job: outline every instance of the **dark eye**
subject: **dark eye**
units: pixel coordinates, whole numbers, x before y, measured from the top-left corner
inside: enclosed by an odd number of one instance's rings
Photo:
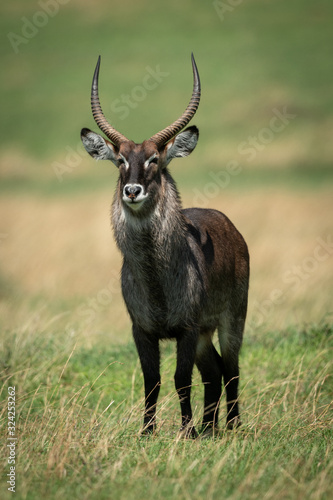
[[[126,158],[121,155],[120,157],[119,155],[118,162],[118,166],[119,168],[123,166],[125,166],[127,170],[128,164],[128,163],[126,159]]]
[[[155,164],[159,163],[158,162],[158,157],[154,157],[150,162],[150,163]]]

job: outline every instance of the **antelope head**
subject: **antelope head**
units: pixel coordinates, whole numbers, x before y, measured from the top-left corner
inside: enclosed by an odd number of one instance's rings
[[[199,131],[194,125],[183,130],[194,115],[199,105],[201,89],[199,75],[194,58],[192,53],[193,87],[191,99],[184,113],[172,124],[141,143],[137,144],[128,139],[108,123],[102,111],[98,94],[98,82],[100,63],[99,56],[94,74],[91,91],[91,107],[94,118],[98,126],[108,139],[86,128],[81,130],[81,139],[86,150],[95,160],[111,160],[119,169],[119,184],[118,191],[124,207],[132,211],[141,211],[143,206],[152,206],[158,195],[163,172],[171,160],[176,157],[186,157],[194,150],[198,140]]]

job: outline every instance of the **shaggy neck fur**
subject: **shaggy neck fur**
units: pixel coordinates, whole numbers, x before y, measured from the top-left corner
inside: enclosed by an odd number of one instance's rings
[[[132,214],[129,208],[124,206],[119,195],[119,185],[116,193],[112,209],[112,223],[117,244],[123,254],[122,283],[123,295],[133,322],[140,325],[144,330],[149,332],[164,331],[166,336],[173,336],[174,329],[187,325],[196,321],[199,306],[202,301],[202,281],[199,277],[200,272],[189,241],[188,234],[187,221],[182,213],[179,195],[174,182],[167,172],[162,174],[160,195],[156,204],[150,214],[145,217],[137,217],[136,212]]]
[[[117,244],[124,256],[126,260],[132,260],[137,263],[151,259],[164,263],[175,258],[174,252],[178,248],[181,250],[186,243],[185,239],[186,227],[185,221],[181,211],[182,208],[179,194],[174,181],[167,170],[161,174],[161,186],[159,195],[156,205],[143,213],[133,211],[121,201],[121,193],[122,189],[119,182],[112,207],[112,223]]]

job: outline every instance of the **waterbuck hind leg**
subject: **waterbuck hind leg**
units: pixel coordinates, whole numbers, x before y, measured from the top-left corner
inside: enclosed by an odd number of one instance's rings
[[[191,393],[192,375],[195,359],[197,339],[197,332],[185,332],[177,337],[177,365],[174,378],[175,382],[175,386],[180,400],[181,414],[182,422],[180,432],[183,437],[190,438],[197,438],[197,433],[193,425],[192,416],[191,399]]]
[[[198,342],[196,356],[196,364],[200,372],[203,384],[204,384],[204,411],[202,423],[202,432],[206,435],[212,434],[217,429],[218,421],[219,405],[221,396],[222,374],[222,359],[216,350],[212,342],[213,331],[208,334],[200,334]]]
[[[133,326],[133,335],[139,356],[144,378],[145,398],[145,407],[142,434],[147,435],[154,432],[156,425],[156,406],[161,384],[160,371],[160,359],[159,342],[157,338],[151,336],[138,327]]]
[[[244,319],[232,319],[231,317],[229,321],[223,321],[223,324],[219,326],[218,331],[219,341],[221,349],[223,379],[226,391],[227,411],[226,424],[228,429],[232,429],[240,426],[241,424],[239,410],[238,394],[239,376],[239,354],[242,342],[244,323]]]
[[[238,396],[239,374],[238,361],[233,364],[230,363],[230,360],[225,360],[223,363],[223,377],[226,391],[227,407],[227,411],[226,424],[228,429],[232,429],[240,426],[241,424],[239,410]]]

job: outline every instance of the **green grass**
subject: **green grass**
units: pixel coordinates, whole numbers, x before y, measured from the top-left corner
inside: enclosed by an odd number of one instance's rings
[[[156,436],[146,439],[139,436],[143,403],[142,376],[133,342],[121,346],[97,344],[89,348],[78,339],[38,326],[36,330],[29,329],[3,336],[2,381],[2,452],[6,458],[6,410],[7,386],[16,385],[16,420],[18,441],[16,499],[60,498],[139,499],[148,498],[220,499],[295,498],[330,499],[332,470],[332,365],[333,329],[327,322],[321,324],[252,336],[245,339],[241,357],[241,383],[240,394],[243,428],[236,432],[227,433],[222,428],[216,438],[184,441],[177,438],[180,416],[179,406],[173,385],[175,362],[174,344],[163,344],[162,371],[162,388],[158,408],[158,430]],[[198,374],[195,370],[193,381],[194,422],[199,423],[202,409],[202,389]],[[2,499],[10,497],[2,484]],[[2,464],[4,478],[8,465],[3,459]],[[225,418],[225,406],[223,400],[221,415]]]

